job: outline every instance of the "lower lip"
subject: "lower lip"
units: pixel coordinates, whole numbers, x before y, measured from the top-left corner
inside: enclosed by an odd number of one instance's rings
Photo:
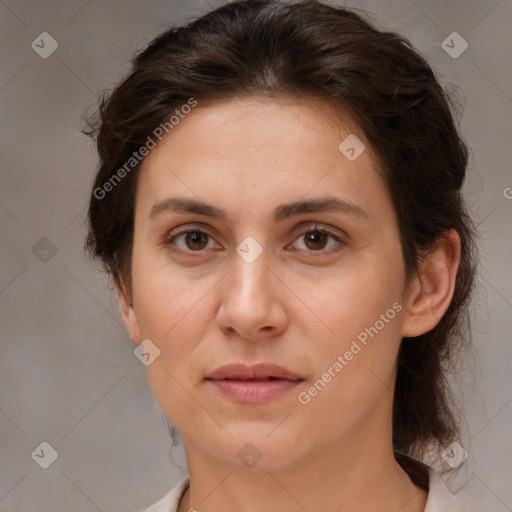
[[[229,398],[236,402],[243,403],[252,403],[254,404],[267,402],[277,398],[294,389],[299,385],[301,381],[295,381],[280,379],[261,381],[214,380],[208,379],[219,391]]]

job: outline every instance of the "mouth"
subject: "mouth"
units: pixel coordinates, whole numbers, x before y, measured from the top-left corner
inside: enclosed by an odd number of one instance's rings
[[[251,366],[241,363],[234,363],[225,365],[218,368],[207,376],[207,379],[218,380],[245,380],[249,381],[254,380],[267,380],[271,379],[288,380],[294,381],[303,379],[299,375],[286,368],[276,364],[263,362]]]
[[[262,363],[252,366],[236,363],[221,367],[210,374],[205,380],[210,383],[225,397],[237,403],[252,404],[265,403],[276,399],[296,388],[305,379],[283,367],[269,363]]]
[[[302,380],[292,380],[272,378],[264,379],[247,379],[243,380],[229,379],[207,379],[214,387],[218,391],[224,396],[233,401],[238,403],[249,404],[257,404],[269,402],[280,397],[296,388]]]
[[[265,378],[249,378],[251,379],[235,378],[215,379],[209,379],[212,380],[221,380],[236,381],[253,382],[257,382],[273,380],[290,380],[288,379],[281,379],[277,377],[269,377]]]

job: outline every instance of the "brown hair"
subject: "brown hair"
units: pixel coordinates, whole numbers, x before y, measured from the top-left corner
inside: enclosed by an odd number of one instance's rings
[[[475,229],[467,213],[461,193],[469,153],[457,131],[454,120],[455,109],[427,62],[403,36],[378,30],[353,11],[312,0],[289,3],[267,0],[242,0],[228,3],[183,26],[172,27],[157,37],[134,59],[132,72],[111,92],[102,94],[97,115],[83,131],[96,139],[100,165],[92,190],[100,189],[132,156],[170,114],[193,98],[198,101],[230,99],[247,95],[321,97],[337,103],[355,120],[374,150],[399,219],[401,242],[407,277],[413,275],[437,238],[453,227],[461,238],[461,257],[453,299],[446,313],[434,329],[412,340],[403,339],[400,350],[393,408],[393,442],[395,451],[422,458],[429,442],[445,447],[459,436],[459,426],[445,373],[470,342],[467,308],[472,290],[476,265]],[[131,294],[130,268],[137,170],[129,171],[103,198],[91,193],[89,212],[89,232],[85,246],[92,256],[99,257],[116,283],[127,283]]]

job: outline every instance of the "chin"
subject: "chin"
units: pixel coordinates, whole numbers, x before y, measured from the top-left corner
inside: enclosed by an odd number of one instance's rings
[[[258,471],[279,472],[287,470],[296,465],[302,464],[300,460],[305,448],[303,442],[297,438],[296,434],[284,428],[279,432],[280,426],[270,428],[266,425],[258,429],[242,430],[228,439],[224,436],[223,442],[215,443],[220,449],[216,455],[224,460],[226,464],[234,466],[238,469],[245,467],[252,471]],[[299,445],[302,451],[296,450]],[[232,433],[229,427],[227,430]]]

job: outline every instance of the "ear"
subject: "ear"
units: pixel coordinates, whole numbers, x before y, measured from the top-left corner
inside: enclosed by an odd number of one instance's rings
[[[410,291],[405,300],[405,313],[402,331],[402,337],[416,337],[433,329],[438,323],[448,308],[452,299],[455,287],[455,281],[460,259],[460,238],[457,232],[452,229],[439,236],[433,249],[426,259],[420,264],[419,275],[414,277],[410,285]]]
[[[136,314],[133,304],[133,301],[131,295],[128,291],[122,279],[115,278],[114,280],[119,301],[123,322],[125,325],[132,341],[135,345],[139,345],[142,340]]]

